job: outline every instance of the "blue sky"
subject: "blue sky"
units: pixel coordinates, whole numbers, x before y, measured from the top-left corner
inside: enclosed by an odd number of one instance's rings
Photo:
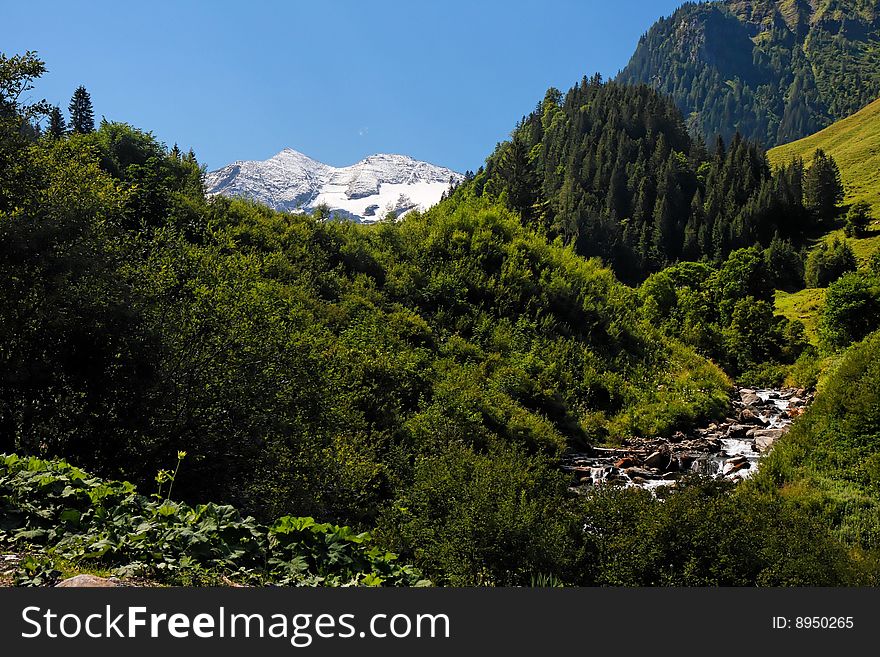
[[[517,120],[536,106],[550,85],[566,90],[583,76],[598,72],[609,78],[625,65],[641,34],[659,17],[671,13],[680,0],[547,0],[540,2],[379,0],[239,1],[67,2],[41,2],[38,6],[4,2],[0,24],[0,48],[6,55],[35,49],[50,69],[31,94],[66,107],[74,88],[83,83],[91,94],[96,115],[152,131],[162,141],[192,149],[211,170],[237,159],[264,159],[289,146],[332,165],[344,166],[375,152],[402,153],[460,170],[476,169],[499,141],[505,139]]]

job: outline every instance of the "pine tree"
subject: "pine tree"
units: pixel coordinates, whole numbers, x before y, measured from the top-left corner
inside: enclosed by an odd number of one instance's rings
[[[508,201],[512,209],[520,213],[524,220],[528,221],[531,217],[531,209],[537,198],[537,182],[528,157],[528,148],[524,141],[517,132],[504,153],[501,164],[501,171],[508,188]]]
[[[48,133],[51,138],[56,139],[60,138],[66,134],[67,128],[66,122],[62,113],[58,106],[54,106],[51,110],[49,116],[49,120]]]
[[[839,203],[844,199],[844,191],[838,166],[832,157],[828,155],[821,149],[817,149],[814,154],[811,166],[805,173],[803,185],[804,191],[804,205],[820,221],[830,221],[837,215]]]
[[[91,101],[90,96],[84,86],[79,86],[74,93],[71,99],[69,107],[69,111],[71,119],[71,130],[75,133],[86,134],[94,132],[94,114]]]

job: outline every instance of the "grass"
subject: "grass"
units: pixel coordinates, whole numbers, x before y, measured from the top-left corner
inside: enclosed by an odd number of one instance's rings
[[[859,267],[866,268],[872,255],[880,249],[880,223],[875,221],[867,232],[865,236],[860,238],[846,238],[853,250],[859,262]],[[822,238],[826,241],[832,241],[835,237],[841,240],[845,238],[843,229],[836,229],[825,234]]]
[[[846,191],[844,203],[847,207],[856,201],[864,200],[870,203],[875,220],[864,237],[848,239],[861,266],[865,267],[873,253],[880,251],[880,99],[852,115],[837,122],[817,133],[797,141],[776,147],[767,153],[772,166],[778,166],[800,156],[808,165],[817,147],[833,156],[838,165]],[[776,311],[789,319],[800,319],[805,325],[811,342],[816,343],[816,329],[825,293],[825,289],[808,289],[792,294],[778,291],[776,295]],[[843,229],[837,228],[817,238],[816,243],[844,237]]]
[[[797,319],[804,323],[808,339],[813,345],[818,345],[818,324],[820,311],[824,303],[826,288],[808,288],[793,293],[777,290],[775,300],[776,312],[791,320]]]
[[[858,200],[866,200],[871,206],[875,217],[880,216],[880,100],[877,100],[853,115],[837,122],[817,133],[797,141],[774,148],[767,153],[773,167],[783,164],[797,156],[801,157],[808,163],[816,149],[820,148],[834,157],[840,169],[846,192],[845,204],[849,205]]]

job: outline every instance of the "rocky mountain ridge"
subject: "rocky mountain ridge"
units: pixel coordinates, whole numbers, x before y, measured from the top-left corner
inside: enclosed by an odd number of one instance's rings
[[[209,195],[239,196],[249,198],[277,210],[292,211],[310,211],[325,205],[332,215],[360,222],[376,221],[393,211],[398,217],[414,209],[426,209],[440,200],[445,190],[463,180],[463,176],[457,172],[403,155],[385,154],[372,155],[351,166],[336,168],[318,161],[288,147],[265,161],[238,161],[206,175],[206,190]]]

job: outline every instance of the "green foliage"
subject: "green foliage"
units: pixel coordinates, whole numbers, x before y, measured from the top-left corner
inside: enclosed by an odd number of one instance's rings
[[[737,380],[739,384],[750,387],[769,388],[779,388],[783,386],[789,376],[790,366],[765,361],[752,366],[741,374]]]
[[[824,370],[824,360],[814,346],[810,345],[803,352],[788,370],[784,381],[784,385],[790,387],[808,389],[815,389]]]
[[[847,237],[863,237],[872,220],[871,213],[871,207],[866,201],[862,200],[854,203],[849,209],[846,216],[845,233]]]
[[[851,581],[852,566],[844,550],[821,524],[794,505],[788,504],[777,495],[731,489],[727,482],[697,480],[668,493],[660,490],[659,499],[642,490],[605,487],[588,496],[585,503],[586,530],[595,584],[617,586],[799,586],[838,585]]]
[[[661,328],[667,335],[676,336],[719,363],[732,375],[741,375],[747,371],[749,380],[777,380],[785,376],[780,366],[793,363],[804,349],[807,341],[803,324],[774,314],[773,299],[773,277],[767,252],[753,247],[734,251],[718,269],[702,263],[680,263],[649,277],[638,290],[643,301],[642,312],[648,322]],[[770,375],[772,366],[776,370]]]
[[[45,65],[37,56],[35,52],[29,51],[22,55],[14,55],[10,57],[0,52],[0,118],[4,130],[3,138],[7,140],[10,136],[5,131],[10,128],[18,133],[21,121],[29,121],[48,113],[50,107],[44,100],[36,103],[26,103],[26,93],[33,88],[33,82],[47,71]]]
[[[751,2],[729,0],[704,3],[687,2],[669,17],[660,19],[642,38],[630,62],[617,79],[626,84],[649,84],[672,97],[687,119],[690,131],[709,136],[720,134],[728,140],[737,132],[770,146],[799,139],[857,111],[880,96],[878,14],[877,4],[855,0],[821,0],[810,3],[786,0],[758,0]]]
[[[855,549],[869,551],[861,557],[870,564],[872,550],[875,562],[880,546],[880,496],[880,480],[875,457],[880,447],[880,333],[875,333],[851,347],[821,383],[817,399],[781,442],[766,456],[752,485],[764,490],[781,490],[785,496],[834,528],[839,537]],[[875,571],[873,582],[876,586],[878,575]]]
[[[33,129],[32,122],[49,112],[49,105],[44,101],[33,103],[27,102],[27,92],[33,88],[33,82],[45,72],[45,65],[33,52],[29,51],[22,55],[16,55],[9,57],[0,52],[0,213],[7,212],[14,208],[13,200],[32,184],[36,176],[19,156],[21,149],[25,148],[32,137]]]
[[[798,160],[772,174],[761,148],[735,134],[728,144],[719,139],[711,153],[702,141],[689,138],[681,115],[670,101],[648,87],[605,83],[597,76],[582,81],[564,96],[552,88],[543,102],[514,129],[511,140],[499,145],[473,180],[452,193],[451,202],[474,195],[498,199],[520,215],[524,223],[553,238],[560,237],[581,255],[602,257],[624,281],[640,281],[648,274],[680,260],[723,260],[730,252],[756,243],[769,244],[775,235],[799,242],[811,227],[812,216],[804,206],[804,164]]]
[[[68,110],[70,114],[70,128],[73,133],[83,134],[87,134],[94,131],[94,113],[91,101],[90,96],[84,86],[79,86],[75,91],[69,104]]]
[[[123,576],[135,575],[169,583],[191,583],[194,575],[198,578],[230,576],[246,582],[292,585],[415,585],[421,583],[417,570],[397,563],[397,556],[376,547],[368,533],[356,533],[347,527],[317,523],[311,518],[280,517],[268,528],[240,514],[231,506],[211,504],[194,506],[141,496],[131,483],[100,480],[64,462],[0,454],[0,508],[3,512],[0,537],[18,548],[44,552],[26,557],[19,567],[18,585],[47,585],[60,576],[53,560],[65,560],[85,569],[104,568]]]
[[[804,196],[804,205],[821,222],[829,222],[835,218],[838,212],[838,205],[844,200],[844,190],[839,169],[833,157],[829,156],[821,149],[817,149],[814,153],[810,167],[806,171],[803,184]]]
[[[823,241],[808,254],[805,267],[805,281],[807,286],[811,288],[826,287],[848,272],[856,271],[858,265],[853,250],[847,241],[835,238],[832,242]]]
[[[731,319],[737,306],[741,306],[748,296],[760,302],[770,302],[773,297],[773,281],[760,249],[752,248],[738,250],[732,253],[718,270],[712,282],[714,295],[719,304],[720,313],[723,320]]]
[[[63,114],[58,106],[53,106],[49,115],[49,125],[47,131],[48,136],[53,139],[58,139],[64,136],[67,132],[67,126]]]
[[[528,585],[535,572],[549,573],[568,582],[578,577],[574,562],[577,551],[577,517],[566,493],[566,479],[551,461],[530,458],[519,448],[493,444],[487,454],[476,454],[462,445],[451,444],[436,455],[426,455],[417,461],[412,485],[388,512],[382,523],[394,543],[413,546],[412,557],[430,573],[436,573],[443,583],[458,586],[493,585]]]
[[[773,326],[774,322],[773,308],[771,304],[749,297],[737,301],[731,315],[730,324],[723,330],[724,350],[736,365],[736,370],[743,371],[751,364],[765,362],[771,358],[778,349],[778,341],[772,332],[767,333],[767,328]]]
[[[789,291],[801,290],[804,286],[804,255],[793,247],[792,243],[788,240],[783,240],[775,236],[768,247],[764,252],[764,258],[774,288]]]
[[[832,350],[842,348],[859,341],[880,327],[880,278],[859,273],[851,272],[843,275],[829,286],[821,319],[820,330],[823,344]]]
[[[62,572],[55,567],[53,560],[32,555],[25,555],[17,566],[13,582],[15,586],[29,587],[46,586],[54,585],[59,579]]]

